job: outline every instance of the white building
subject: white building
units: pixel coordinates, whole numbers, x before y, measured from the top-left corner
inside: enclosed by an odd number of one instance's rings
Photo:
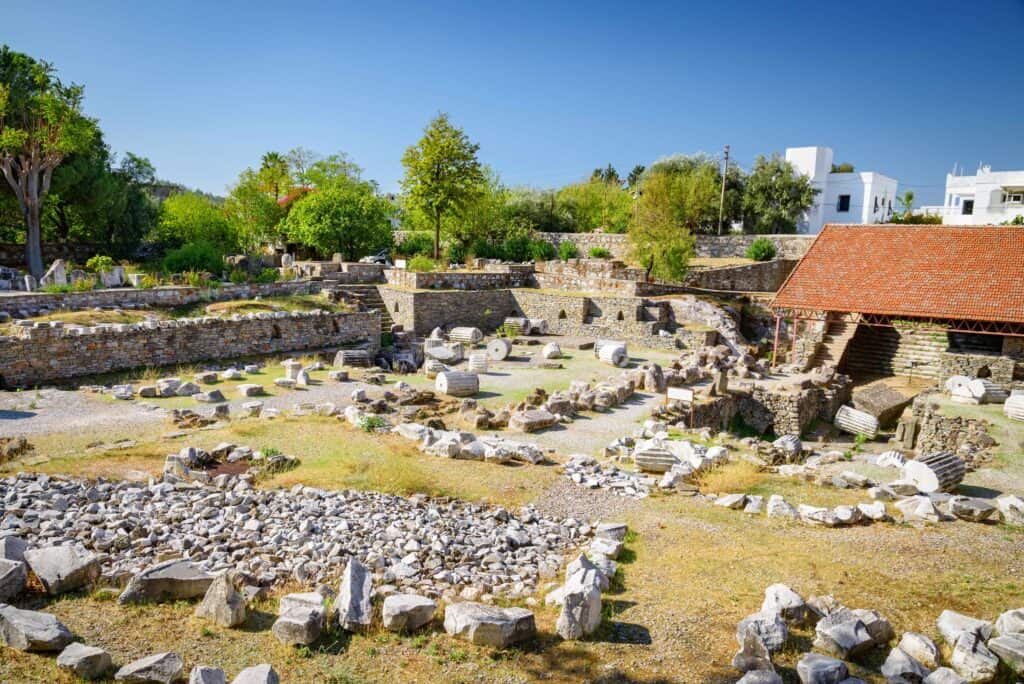
[[[874,224],[887,222],[892,215],[898,187],[897,180],[876,172],[833,172],[833,149],[826,147],[811,146],[786,149],[785,157],[798,172],[809,177],[814,188],[819,191],[812,206],[797,225],[798,233],[817,234],[826,223]]]
[[[989,166],[983,164],[974,176],[947,174],[944,205],[921,207],[924,213],[942,216],[943,224],[964,225],[997,225],[1015,218],[1024,214],[1024,171],[1001,171],[993,172]]]

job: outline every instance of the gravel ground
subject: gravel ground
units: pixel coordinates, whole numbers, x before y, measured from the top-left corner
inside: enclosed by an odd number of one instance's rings
[[[639,508],[639,501],[618,496],[603,490],[593,490],[582,487],[563,477],[560,478],[538,498],[535,504],[538,511],[543,515],[562,518],[570,517],[586,521],[620,521],[624,515]]]

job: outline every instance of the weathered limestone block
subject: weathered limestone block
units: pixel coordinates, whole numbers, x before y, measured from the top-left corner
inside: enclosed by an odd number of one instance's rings
[[[122,604],[135,603],[147,601],[162,601],[187,599],[203,596],[212,584],[214,578],[199,568],[199,566],[188,560],[176,559],[159,563],[134,575],[117,601]]]
[[[383,624],[386,629],[397,632],[413,631],[429,623],[433,618],[437,608],[437,603],[428,598],[414,594],[393,594],[385,598],[382,611]]]
[[[140,683],[170,684],[181,679],[184,669],[184,664],[180,656],[172,652],[167,652],[153,655],[137,660],[122,667],[114,676],[117,681]]]
[[[70,631],[54,616],[47,613],[19,609],[9,605],[0,603],[0,639],[9,647],[17,650],[35,652],[45,652],[60,651],[71,642],[73,637]]]
[[[445,631],[451,635],[465,637],[476,645],[504,648],[514,643],[531,638],[537,633],[533,612],[520,608],[502,608],[492,605],[469,602],[463,602],[446,605],[444,624]]]
[[[99,559],[92,553],[76,547],[67,545],[27,550],[24,555],[26,563],[42,584],[48,594],[55,595],[80,588],[98,579],[100,574]]]

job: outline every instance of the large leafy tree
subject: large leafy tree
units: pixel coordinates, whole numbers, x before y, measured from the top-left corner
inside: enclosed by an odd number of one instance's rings
[[[572,220],[578,232],[591,232],[598,229],[613,233],[622,233],[627,230],[632,212],[633,196],[619,184],[598,179],[592,179],[584,182],[565,186],[557,194],[557,201],[561,208]]]
[[[51,185],[53,172],[69,154],[86,150],[97,132],[95,122],[82,114],[83,90],[81,86],[64,84],[56,77],[52,66],[4,46],[0,50],[0,171],[13,191],[24,219],[26,235],[26,258],[30,273],[39,278],[43,273],[41,246],[41,219],[43,204]]]
[[[695,241],[692,232],[714,218],[708,215],[708,198],[715,193],[714,180],[707,169],[694,173],[686,174],[663,171],[648,176],[643,184],[643,193],[639,202],[636,219],[629,232],[634,258],[646,268],[648,275],[670,280],[679,280],[685,275],[689,259],[693,256]]]
[[[673,155],[659,159],[642,173],[639,184],[641,194],[638,207],[638,215],[642,216],[645,211],[659,213],[673,217],[678,224],[684,226],[693,233],[717,234],[722,182],[720,163],[716,158],[699,153],[694,155]],[[723,218],[727,224],[742,217],[742,198],[745,182],[742,172],[736,166],[730,166],[726,176]],[[655,207],[655,203],[664,203],[662,207]]]
[[[747,179],[742,201],[745,232],[762,234],[795,233],[799,217],[811,206],[818,191],[812,185],[808,177],[797,173],[792,164],[776,153],[769,158],[759,154]]]
[[[148,193],[155,180],[155,169],[147,159],[128,152],[119,163],[98,134],[86,151],[69,155],[54,172],[50,191],[42,216],[43,238],[57,242],[74,241],[96,244],[99,252],[108,256],[130,257],[144,238],[153,229],[158,210]]]
[[[510,218],[517,219],[534,230],[542,232],[576,232],[576,225],[572,215],[565,206],[557,201],[556,192],[552,189],[515,188],[510,191],[507,199]]]
[[[223,209],[204,195],[194,192],[184,192],[171,195],[163,202],[155,236],[165,247],[177,247],[185,244],[202,242],[214,245],[223,253],[229,253],[239,246],[238,235],[234,226]]]
[[[484,171],[477,157],[479,145],[472,142],[462,129],[452,124],[447,114],[441,113],[428,124],[421,139],[407,149],[402,158],[406,173],[402,183],[405,207],[420,212],[430,220],[434,231],[434,259],[440,259],[440,241],[442,222],[446,215],[459,212],[479,195],[486,181]]]
[[[377,194],[373,183],[352,181],[347,183],[338,182],[308,195],[297,202],[284,221],[283,228],[290,240],[315,249],[321,256],[329,257],[338,251],[345,260],[354,260],[367,254],[388,248],[393,244],[390,220],[391,203]]]
[[[265,166],[258,171],[247,169],[241,173],[237,182],[230,189],[224,205],[224,212],[235,229],[240,245],[248,251],[254,251],[264,244],[277,242],[281,236],[279,225],[287,212],[279,201],[278,193],[285,189],[285,185],[272,183],[268,186],[268,177],[264,174]]]

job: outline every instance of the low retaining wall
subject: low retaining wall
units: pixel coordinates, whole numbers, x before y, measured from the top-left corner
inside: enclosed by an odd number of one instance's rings
[[[214,289],[183,286],[158,287],[149,289],[122,288],[63,293],[0,293],[0,309],[16,317],[29,317],[45,311],[68,310],[80,310],[99,307],[106,308],[150,308],[175,307],[202,301],[219,301],[251,298],[257,296],[268,297],[315,293],[320,291],[321,283],[303,280],[261,284],[227,285]]]
[[[722,236],[700,235],[696,236],[696,256],[706,258],[722,258],[745,257],[747,250],[752,242],[759,238],[768,238],[775,246],[777,251],[776,258],[787,259],[799,259],[806,253],[816,236],[812,235],[779,234],[763,235],[731,235]]]
[[[293,267],[301,277],[326,279],[344,284],[371,284],[384,282],[384,275],[385,266],[378,264],[367,264],[355,262],[329,261],[295,261]]]
[[[97,245],[70,243],[47,243],[42,245],[42,259],[45,266],[57,259],[62,259],[80,264],[84,263],[93,256],[102,252],[103,247]],[[0,266],[22,269],[27,268],[25,244],[0,243]]]
[[[997,443],[988,433],[988,420],[943,415],[935,401],[937,393],[927,392],[916,397],[910,410],[917,422],[917,433],[915,448],[919,455],[925,455],[943,451],[948,451],[956,454],[975,467],[988,460],[986,450]]]
[[[997,353],[946,351],[939,354],[939,377],[943,380],[954,375],[963,375],[971,378],[984,377],[1003,388],[1009,390],[1024,386],[1024,360],[1019,361],[1010,356]]]
[[[452,325],[477,327],[487,331],[492,331],[501,326],[506,317],[519,315],[511,291],[507,289],[477,290],[462,291],[458,290],[415,291],[387,286],[379,286],[378,291],[393,321],[419,334],[426,335],[434,328]]]
[[[716,430],[727,429],[734,417],[738,416],[748,426],[763,434],[770,432],[778,436],[789,434],[801,434],[817,420],[831,421],[842,404],[849,401],[852,383],[843,378],[837,386],[829,388],[812,387],[804,389],[776,388],[770,389],[757,385],[752,389],[733,389],[725,396],[698,400],[694,405],[692,426],[690,416],[683,412],[683,422],[693,429],[708,427]]]
[[[467,290],[486,290],[525,287],[530,285],[532,270],[512,269],[500,271],[443,271],[419,272],[394,269],[388,269],[383,272],[389,286],[410,289]]]
[[[776,292],[798,263],[796,259],[777,259],[771,261],[735,266],[692,271],[686,278],[688,284],[695,287],[709,290],[743,292]]]
[[[695,250],[698,257],[719,258],[744,257],[751,243],[759,237],[764,237],[772,241],[776,248],[778,258],[800,259],[806,252],[816,236],[810,235],[776,234],[760,236],[762,235],[695,235]],[[628,234],[589,233],[539,233],[538,237],[547,241],[557,247],[562,242],[572,242],[576,245],[581,256],[586,256],[593,247],[602,247],[610,251],[613,257],[623,259],[630,254],[630,243]]]
[[[85,327],[39,324],[29,327],[15,326],[16,335],[0,338],[0,386],[30,386],[73,378],[141,367],[156,367],[218,359],[318,349],[361,343],[376,351],[380,343],[380,314],[376,312],[352,313],[311,312],[283,313],[254,314],[224,319],[211,318],[185,319],[138,324]]]

